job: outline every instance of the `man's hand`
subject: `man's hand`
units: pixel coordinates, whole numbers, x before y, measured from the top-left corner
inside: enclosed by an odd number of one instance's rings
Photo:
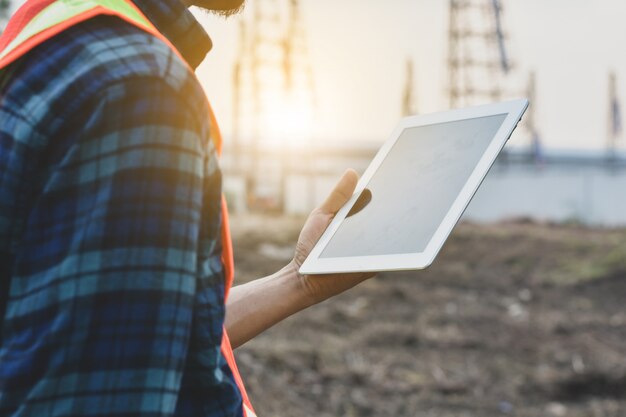
[[[329,274],[319,275],[302,275],[297,272],[337,212],[351,197],[358,182],[358,174],[352,170],[347,170],[337,184],[324,203],[310,214],[300,234],[296,247],[294,258],[291,264],[295,269],[296,275],[300,281],[303,290],[312,303],[317,303],[344,291],[375,275],[374,273]]]
[[[342,292],[373,276],[373,273],[321,275],[300,275],[298,270],[336,213],[348,200],[354,191],[357,181],[357,174],[350,169],[343,176],[325,202],[311,213],[302,230],[297,245],[294,258],[286,267],[267,277],[258,279],[232,288],[227,303],[225,324],[233,347],[240,346],[260,333],[289,316],[310,306]]]

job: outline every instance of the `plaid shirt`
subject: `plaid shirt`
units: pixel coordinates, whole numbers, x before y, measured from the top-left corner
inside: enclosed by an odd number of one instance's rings
[[[224,281],[220,239],[220,208],[221,178],[209,132],[206,100],[200,85],[177,56],[162,42],[115,17],[100,16],[73,27],[36,48],[0,73],[0,301],[0,318],[6,308],[0,335],[0,416],[242,416],[241,396],[220,350],[224,312]],[[173,42],[192,67],[197,65],[211,47],[210,39],[179,0],[134,0],[156,27]]]

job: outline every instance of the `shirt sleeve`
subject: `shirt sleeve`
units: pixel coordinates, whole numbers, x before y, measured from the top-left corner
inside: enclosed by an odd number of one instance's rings
[[[2,390],[35,415],[165,416],[174,414],[185,367],[190,357],[203,369],[202,378],[207,387],[227,383],[220,371],[220,346],[224,316],[223,277],[219,236],[221,180],[212,145],[206,141],[208,127],[188,99],[158,78],[141,77],[119,82],[104,89],[93,111],[85,118],[76,117],[85,125],[80,136],[67,146],[50,171],[36,199],[24,239],[23,258],[16,261],[18,283],[7,314],[11,324],[6,345],[17,343],[30,353],[20,358],[15,352],[3,374],[13,373],[15,385]]]

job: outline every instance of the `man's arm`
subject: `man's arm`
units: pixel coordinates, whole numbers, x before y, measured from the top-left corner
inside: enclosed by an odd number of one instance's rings
[[[349,169],[337,184],[325,202],[311,213],[302,230],[296,246],[294,259],[284,268],[272,275],[235,287],[231,290],[226,309],[226,319],[225,323],[233,348],[238,347],[265,330],[289,316],[308,307],[340,293],[373,276],[371,273],[356,274],[304,275],[299,274],[298,270],[336,213],[351,197],[357,182],[357,174]]]

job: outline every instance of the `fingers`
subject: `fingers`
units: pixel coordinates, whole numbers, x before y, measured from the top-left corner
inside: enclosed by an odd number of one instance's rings
[[[350,217],[358,213],[364,209],[371,201],[372,197],[372,192],[366,188],[362,190],[362,191],[352,207],[345,218]]]
[[[343,175],[320,208],[319,209],[323,212],[331,214],[335,214],[351,197],[356,187],[358,180],[358,175],[353,169],[348,169]]]

